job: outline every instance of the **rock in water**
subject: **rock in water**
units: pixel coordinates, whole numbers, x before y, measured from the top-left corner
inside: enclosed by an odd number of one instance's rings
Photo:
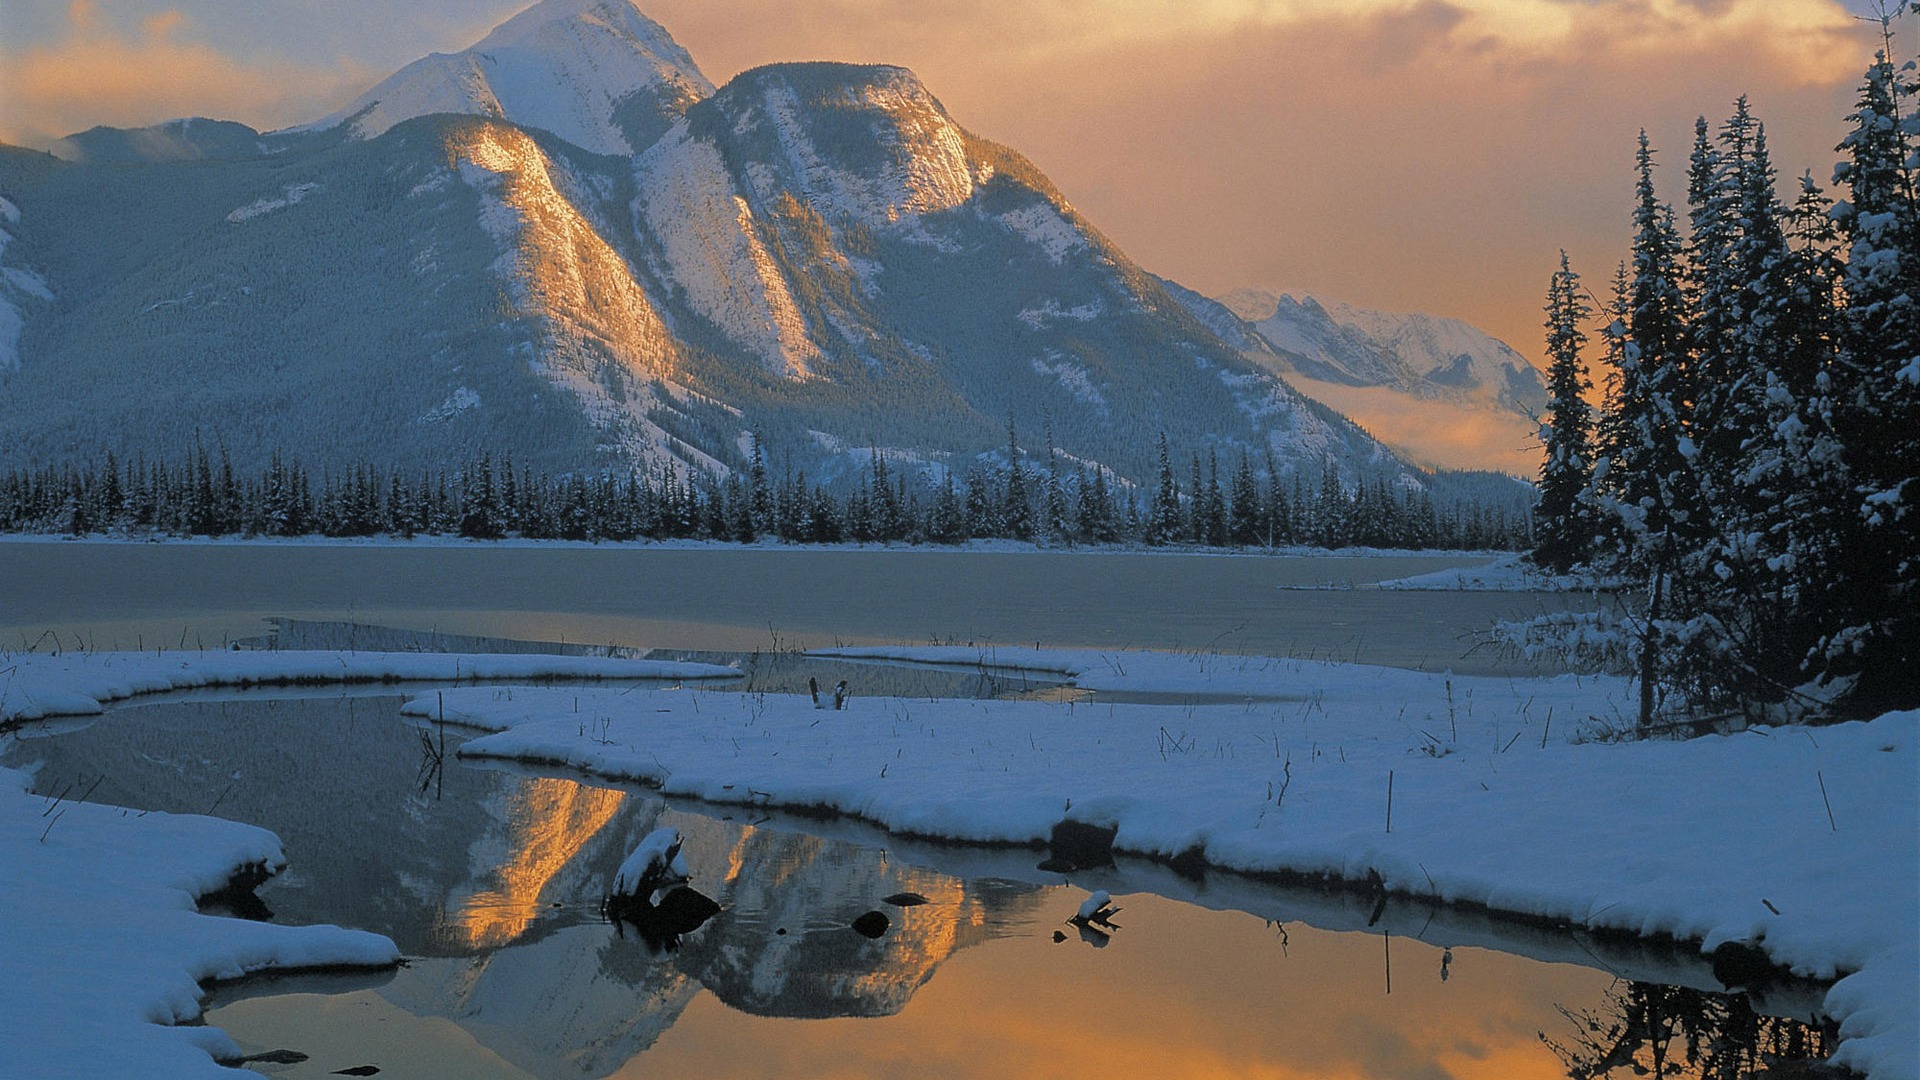
[[[686,862],[681,854],[682,838],[677,831],[668,826],[654,830],[646,836],[621,865],[614,878],[613,893],[620,896],[647,898],[661,885],[675,878],[683,880],[689,876]]]
[[[1083,901],[1074,919],[1081,922],[1094,921],[1111,912],[1110,906],[1111,898],[1107,890],[1096,890]]]

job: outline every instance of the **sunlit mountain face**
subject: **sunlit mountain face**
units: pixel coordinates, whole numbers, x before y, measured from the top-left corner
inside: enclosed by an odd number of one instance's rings
[[[721,475],[746,466],[756,437],[770,462],[828,483],[851,480],[879,447],[903,470],[932,479],[1004,462],[1010,423],[1030,455],[1049,430],[1065,461],[1136,483],[1154,480],[1160,431],[1178,454],[1241,454],[1317,483],[1328,464],[1342,477],[1445,487],[1229,341],[1108,241],[1026,158],[970,134],[907,69],[809,62],[755,68],[716,90],[671,35],[624,0],[548,0],[514,17],[467,51],[424,58],[377,85],[339,115],[267,135],[228,122],[188,121],[135,132],[96,129],[62,142],[59,157],[0,147],[0,192],[7,217],[0,319],[0,467],[130,456],[172,461],[200,445],[225,449],[245,468],[278,450],[320,468],[354,462],[456,465],[484,451],[549,473],[666,466]]]

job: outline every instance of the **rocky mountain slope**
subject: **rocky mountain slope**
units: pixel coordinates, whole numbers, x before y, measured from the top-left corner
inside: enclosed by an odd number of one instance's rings
[[[1111,244],[1022,156],[966,132],[908,70],[882,66],[782,64],[747,71],[716,91],[666,31],[623,0],[544,0],[466,51],[410,64],[337,116],[264,136],[231,122],[185,121],[133,133],[99,129],[65,140],[58,156],[0,147],[8,275],[0,297],[0,401],[0,469],[116,453],[175,459],[199,442],[257,461],[276,448],[316,464],[459,461],[483,449],[552,471],[665,465],[724,473],[743,466],[757,435],[773,464],[829,482],[856,473],[877,446],[897,465],[935,478],[1004,460],[1009,421],[1031,455],[1049,426],[1066,462],[1150,482],[1161,430],[1177,452],[1245,453],[1315,479],[1329,462],[1344,478],[1397,477],[1403,485],[1445,487],[1327,408],[1294,392],[1274,365],[1236,346]]]

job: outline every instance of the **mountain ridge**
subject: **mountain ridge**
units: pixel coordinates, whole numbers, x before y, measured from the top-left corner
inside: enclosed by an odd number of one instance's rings
[[[157,457],[203,437],[253,459],[279,448],[311,459],[458,460],[488,448],[550,470],[683,466],[722,475],[744,466],[751,445],[828,483],[858,475],[871,447],[888,446],[930,481],[992,465],[1015,425],[1029,448],[1048,432],[1065,456],[1127,484],[1151,481],[1157,432],[1185,452],[1243,452],[1312,479],[1330,465],[1350,485],[1370,476],[1418,489],[1438,482],[1222,339],[1172,288],[1133,264],[1019,153],[968,133],[906,68],[821,62],[763,65],[714,89],[666,31],[623,0],[545,0],[454,57],[492,81],[452,85],[459,109],[402,116],[438,96],[414,92],[423,57],[330,118],[279,133],[220,128],[226,156],[95,134],[87,145],[134,148],[116,167],[0,153],[0,192],[25,213],[16,248],[61,299],[26,312],[0,418],[17,431],[0,464],[66,460],[105,448]],[[558,95],[521,93],[527,72],[560,79],[577,57],[617,45],[624,73]]]
[[[1505,343],[1462,321],[1439,316],[1382,312],[1319,298],[1241,288],[1213,299],[1181,288],[1179,298],[1218,334],[1251,360],[1276,373],[1303,394],[1333,408],[1386,439],[1395,450],[1424,465],[1442,468],[1496,468],[1517,476],[1534,476],[1539,470],[1538,419],[1545,411],[1547,398],[1543,375],[1524,357]]]

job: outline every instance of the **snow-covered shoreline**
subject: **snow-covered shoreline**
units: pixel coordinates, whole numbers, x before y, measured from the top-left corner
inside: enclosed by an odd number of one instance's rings
[[[571,657],[540,654],[470,654],[321,651],[225,650],[201,651],[22,653],[0,652],[0,731],[17,722],[100,713],[107,703],[143,694],[221,686],[239,686],[572,678],[579,679],[693,679],[738,677],[738,670],[714,665],[597,657]]]
[[[1606,742],[1629,684],[1612,678],[1477,679],[1350,665],[1212,655],[902,648],[833,651],[836,656],[1013,667],[1070,674],[1082,685],[1146,693],[1247,699],[1239,704],[1157,705],[853,698],[845,711],[816,710],[805,697],[712,693],[582,694],[575,716],[572,693],[472,688],[445,695],[446,718],[494,733],[465,744],[463,754],[538,762],[655,785],[665,793],[713,802],[836,812],[912,836],[981,843],[1041,844],[1062,819],[1116,828],[1115,850],[1254,873],[1303,874],[1363,883],[1376,871],[1390,890],[1537,920],[1697,942],[1707,952],[1727,941],[1756,943],[1774,963],[1809,977],[1838,980],[1825,999],[1843,1034],[1837,1061],[1878,1080],[1911,1080],[1920,1056],[1920,712],[1822,728],[1779,728],[1677,742]],[[407,709],[427,716],[440,702],[419,698]]]
[[[215,1062],[240,1057],[241,1050],[218,1028],[187,1024],[200,1016],[204,983],[271,971],[389,967],[400,959],[393,942],[381,935],[329,926],[295,927],[200,915],[195,900],[226,886],[236,872],[256,868],[276,872],[287,864],[279,840],[265,829],[210,817],[137,812],[81,801],[84,791],[53,799],[29,793],[30,776],[0,767],[0,1043],[0,1076],[41,1080],[111,1076],[230,1077],[237,1074]],[[718,666],[579,657],[227,651],[182,653],[0,654],[0,732],[12,724],[51,716],[96,714],[111,700],[183,688],[317,682],[571,678],[699,678],[738,674]]]
[[[1034,844],[1063,819],[1115,828],[1115,849],[1256,873],[1304,874],[1360,882],[1376,871],[1390,890],[1532,919],[1697,942],[1754,941],[1776,963],[1813,978],[1840,978],[1825,998],[1844,1038],[1837,1061],[1878,1080],[1913,1080],[1920,1065],[1920,712],[1822,728],[1780,728],[1680,742],[1608,742],[1630,685],[1610,677],[1476,678],[1353,665],[1229,655],[931,647],[837,650],[834,656],[1057,672],[1080,685],[1207,704],[896,699],[855,695],[844,710],[815,709],[807,697],[722,691],[464,686],[413,699],[406,711],[496,732],[468,742],[462,753],[554,763],[712,802],[832,811],[904,834],[969,842]],[[195,915],[192,901],[242,866],[283,861],[271,833],[209,818],[129,812],[26,795],[22,774],[0,770],[0,910],[10,911],[0,969],[0,1075],[225,1075],[210,1055],[231,1054],[225,1035],[205,1028],[160,1026],[198,1015],[198,981],[281,967],[392,962],[390,941],[338,928],[289,928]],[[649,662],[539,656],[214,652],[8,656],[1,718],[89,711],[126,694],[214,683],[558,675],[594,668],[634,676]],[[695,678],[698,667],[674,664],[655,675]]]

